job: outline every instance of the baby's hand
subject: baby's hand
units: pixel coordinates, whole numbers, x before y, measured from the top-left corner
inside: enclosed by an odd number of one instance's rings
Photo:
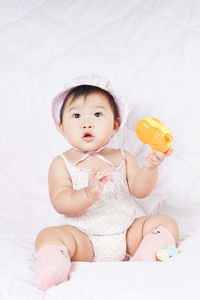
[[[170,156],[173,151],[173,150],[171,147],[168,152],[164,154],[161,152],[154,150],[153,150],[149,153],[145,159],[143,167],[148,168],[146,169],[152,170],[157,167],[165,160],[166,156]]]
[[[108,171],[104,172],[99,171],[98,168],[93,168],[95,169],[92,169],[89,177],[88,186],[86,189],[88,197],[94,202],[99,199],[104,187],[104,185],[106,182],[111,180],[112,178],[109,172]]]

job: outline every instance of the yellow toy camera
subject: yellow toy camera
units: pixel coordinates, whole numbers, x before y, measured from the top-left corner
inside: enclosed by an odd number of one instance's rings
[[[151,146],[152,150],[156,150],[165,153],[169,150],[172,144],[173,138],[171,131],[158,120],[159,119],[153,118],[144,118],[139,121],[136,126],[136,132],[138,137],[143,143],[148,144]]]

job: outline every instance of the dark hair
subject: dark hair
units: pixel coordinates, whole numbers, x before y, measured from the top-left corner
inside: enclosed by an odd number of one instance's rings
[[[71,96],[73,96],[71,100],[71,103],[75,102],[80,96],[84,96],[85,98],[89,95],[93,93],[99,93],[103,94],[108,98],[109,102],[110,105],[114,115],[114,120],[116,120],[119,115],[118,108],[116,104],[112,95],[106,91],[98,87],[89,85],[81,85],[72,89],[65,98],[63,102],[62,106],[60,110],[60,121],[62,124],[63,118],[63,116],[65,105],[70,97]]]

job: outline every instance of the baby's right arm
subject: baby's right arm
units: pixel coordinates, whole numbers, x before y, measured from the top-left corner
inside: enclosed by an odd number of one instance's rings
[[[52,204],[56,211],[61,214],[74,215],[82,213],[88,209],[96,200],[98,200],[103,190],[104,184],[106,181],[110,180],[110,176],[107,174],[101,175],[99,171],[96,169],[91,170],[88,185],[89,186],[78,190],[73,189],[72,184],[71,178],[61,158],[60,157],[56,157],[51,164],[49,170],[49,174],[48,178],[49,184],[49,193]]]

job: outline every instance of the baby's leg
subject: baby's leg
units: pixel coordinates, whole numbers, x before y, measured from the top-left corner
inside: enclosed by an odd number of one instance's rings
[[[178,239],[178,227],[176,221],[172,218],[168,216],[164,215],[154,215],[156,216],[142,217],[136,219],[130,227],[127,232],[127,253],[134,257],[132,260],[156,260],[156,253],[158,249],[165,248],[168,246],[176,246]]]
[[[36,253],[35,258],[35,266],[36,282],[38,287],[42,290],[46,290],[50,287],[58,284],[68,280],[68,276],[70,271],[71,261],[92,261],[94,254],[93,247],[90,241],[86,235],[75,228],[70,226],[59,226],[55,227],[51,227],[44,229],[38,234],[35,245],[35,249]]]

